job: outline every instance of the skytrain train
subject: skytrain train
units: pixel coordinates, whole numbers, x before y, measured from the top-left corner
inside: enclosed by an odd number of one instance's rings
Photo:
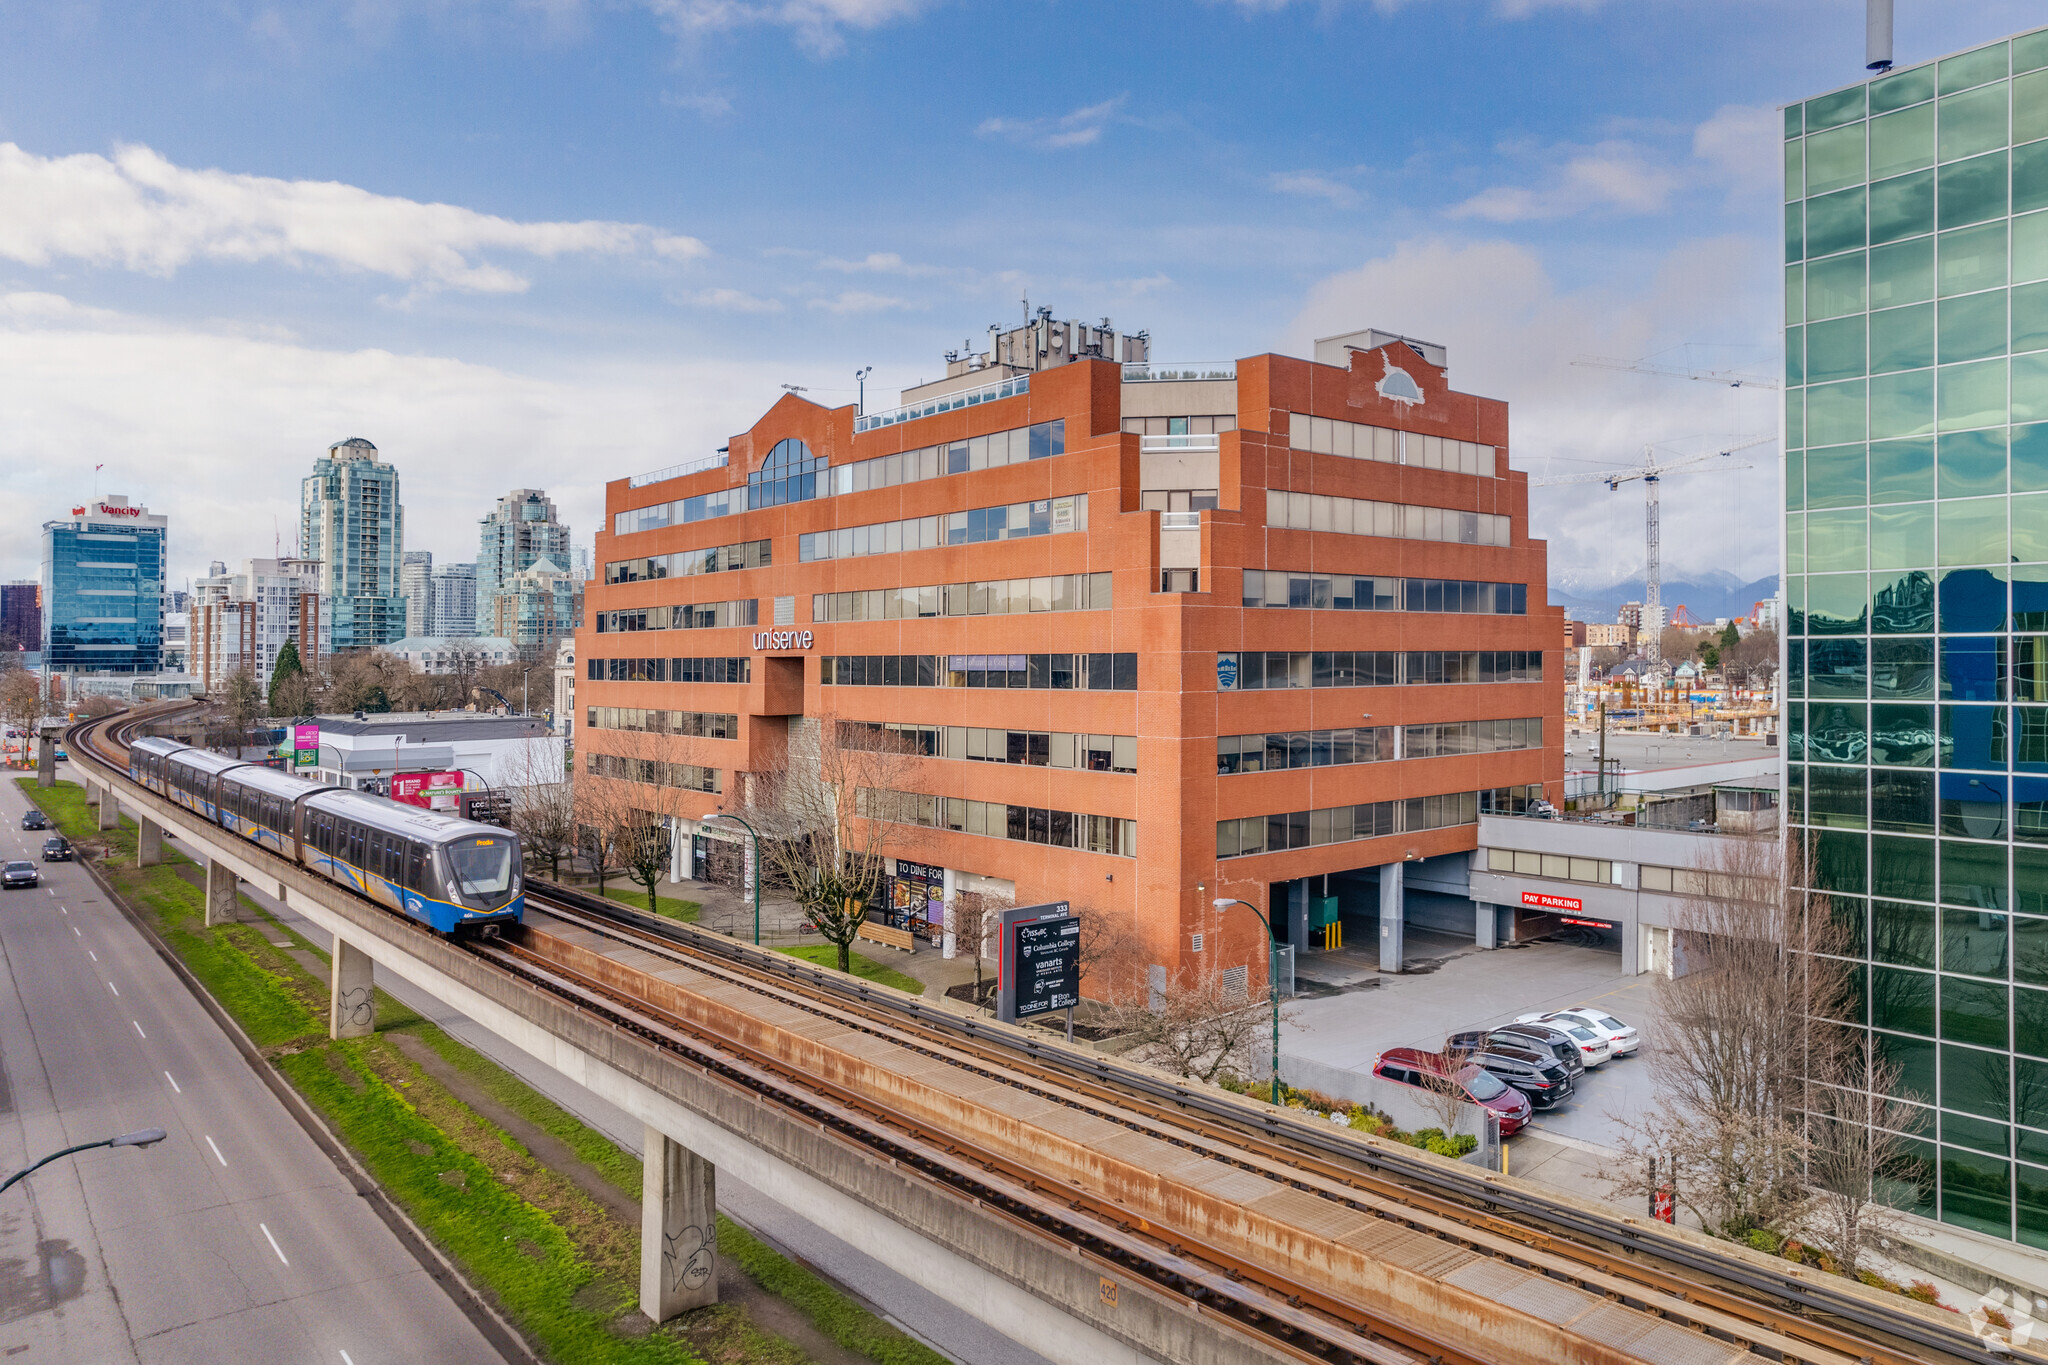
[[[129,746],[130,778],[198,816],[443,934],[472,931],[493,934],[523,918],[523,883],[519,841],[511,831],[414,807],[354,790],[322,786],[271,768],[159,738],[143,738]]]

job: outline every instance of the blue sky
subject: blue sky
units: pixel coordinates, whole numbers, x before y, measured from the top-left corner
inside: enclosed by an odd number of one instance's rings
[[[1375,324],[1448,344],[1455,385],[1510,400],[1516,465],[1561,474],[1777,426],[1771,395],[1571,366],[1575,355],[1643,356],[1768,372],[1778,367],[1776,104],[1859,76],[1862,4],[1351,0],[1093,4],[922,0],[481,0],[31,4],[0,0],[0,462],[16,513],[0,525],[0,577],[34,576],[37,524],[99,483],[173,514],[173,576],[229,560],[291,548],[299,474],[334,439],[367,435],[402,469],[410,547],[473,559],[475,518],[507,487],[547,487],[587,544],[609,479],[708,453],[795,382],[826,403],[850,402],[854,368],[872,364],[871,403],[940,370],[940,355],[1032,305],[1151,331],[1161,360],[1305,351],[1313,337]],[[1774,572],[1775,458],[1766,446],[1751,469],[1672,483],[1665,552],[1674,573]],[[1538,494],[1535,532],[1551,537],[1553,579],[1594,585],[1640,572],[1640,499],[1561,489]],[[2036,4],[1900,5],[1902,65],[2039,22]]]

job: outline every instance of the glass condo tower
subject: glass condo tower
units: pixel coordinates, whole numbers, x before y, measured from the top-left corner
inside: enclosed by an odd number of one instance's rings
[[[1993,1236],[2048,1247],[2048,29],[1858,83],[1784,108],[1786,343],[1785,488],[1787,818],[1809,851],[1801,863],[1808,885],[1827,889],[1855,944],[1866,1022],[1916,1100],[1915,1163],[1886,1193],[1911,1211]]]

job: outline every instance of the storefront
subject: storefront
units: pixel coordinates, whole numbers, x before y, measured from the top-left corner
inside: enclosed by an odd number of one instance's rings
[[[933,944],[941,943],[944,931],[944,869],[905,859],[896,859],[894,872],[888,883],[888,904],[883,914],[886,925],[926,937]]]

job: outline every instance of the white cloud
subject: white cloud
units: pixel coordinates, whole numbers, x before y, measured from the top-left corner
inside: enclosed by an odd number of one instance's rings
[[[1782,124],[1780,112],[1768,107],[1725,105],[1693,131],[1692,154],[1719,172],[1736,191],[1771,192],[1780,184]]]
[[[562,508],[578,543],[589,544],[603,515],[603,482],[710,452],[754,419],[788,367],[753,366],[711,357],[600,357],[526,374],[440,355],[321,349],[262,338],[218,333],[73,307],[54,296],[0,296],[0,460],[17,515],[0,521],[0,578],[34,577],[39,550],[37,525],[91,491],[92,465],[105,462],[101,491],[124,493],[170,516],[171,576],[177,584],[215,558],[230,561],[271,553],[273,517],[289,551],[295,531],[299,479],[330,442],[354,434],[371,439],[400,470],[408,545],[461,561],[475,556],[475,523],[493,498],[514,485],[546,488]]]
[[[941,267],[908,263],[896,252],[872,252],[857,260],[832,257],[823,258],[818,264],[823,268],[846,273],[872,273],[916,277],[929,276],[941,273]]]
[[[1494,186],[1449,209],[1449,216],[1501,223],[1555,219],[1592,211],[1641,214],[1661,212],[1680,179],[1671,170],[1653,161],[1642,149],[1626,141],[1610,140],[1585,149],[1555,148],[1535,154],[1550,162],[1538,187]]]
[[[808,306],[841,315],[910,309],[916,306],[907,299],[864,291],[843,291],[833,298],[814,298],[808,301]]]
[[[660,102],[667,107],[691,110],[708,119],[721,119],[732,111],[732,102],[727,96],[715,92],[683,93],[664,92],[660,97]]]
[[[754,296],[733,288],[720,287],[700,291],[684,296],[686,302],[702,307],[720,311],[751,314],[776,313],[784,311],[784,304],[779,300]]]
[[[1313,338],[1374,326],[1446,344],[1454,388],[1509,401],[1511,463],[1537,477],[1628,465],[1648,442],[1692,450],[1715,438],[1777,429],[1776,393],[1574,366],[1581,356],[1642,356],[1684,340],[1738,343],[1721,352],[1743,369],[1768,370],[1777,363],[1775,277],[1759,242],[1726,238],[1684,243],[1665,256],[1651,278],[1577,290],[1560,289],[1528,248],[1503,241],[1418,241],[1312,286],[1290,330],[1296,353],[1307,354]],[[1670,577],[1727,569],[1746,581],[1775,571],[1779,559],[1776,517],[1755,512],[1776,505],[1778,482],[1774,449],[1762,446],[1742,457],[1753,469],[1674,477],[1663,491],[1663,552]],[[1643,557],[1641,486],[1611,494],[1596,484],[1532,491],[1531,534],[1550,541],[1551,576],[1602,584],[1641,576]]]
[[[195,260],[330,266],[385,276],[423,288],[447,288],[486,293],[516,293],[528,287],[525,278],[485,257],[496,250],[547,259],[568,255],[630,256],[647,253],[673,260],[690,260],[708,254],[702,241],[618,221],[520,222],[451,205],[386,196],[337,182],[298,181],[179,167],[146,146],[123,146],[110,158],[91,153],[43,158],[10,143],[0,143],[0,257],[40,268],[67,259],[167,276]]]
[[[842,49],[846,30],[872,30],[897,21],[916,17],[930,6],[930,0],[646,0],[647,7],[677,32],[689,36],[769,25],[791,30],[801,44],[818,55],[830,55]]]
[[[1106,126],[1127,101],[1127,96],[1120,95],[1112,99],[1078,109],[1057,118],[1017,119],[994,117],[984,120],[977,128],[977,133],[986,137],[1000,137],[1018,144],[1045,150],[1059,150],[1090,145],[1099,140]]]
[[[1269,179],[1269,185],[1275,192],[1301,196],[1325,198],[1338,207],[1348,207],[1356,203],[1359,196],[1353,187],[1326,173],[1313,171],[1274,172]]]

